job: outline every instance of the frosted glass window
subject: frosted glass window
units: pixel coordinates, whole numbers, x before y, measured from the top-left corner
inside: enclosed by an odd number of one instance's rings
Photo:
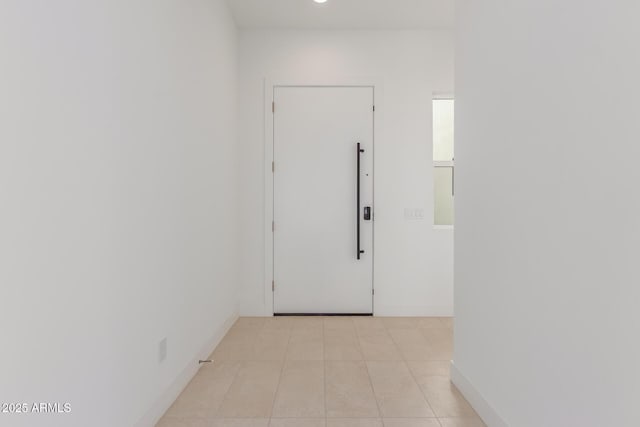
[[[433,104],[433,150],[434,172],[434,224],[438,226],[454,226],[454,195],[455,175],[454,152],[454,99],[434,99]]]
[[[434,202],[435,210],[434,215],[435,221],[435,225],[453,225],[454,216],[453,189],[453,167],[434,167]]]
[[[433,137],[434,161],[453,161],[454,157],[454,101],[451,99],[438,99],[433,101]]]

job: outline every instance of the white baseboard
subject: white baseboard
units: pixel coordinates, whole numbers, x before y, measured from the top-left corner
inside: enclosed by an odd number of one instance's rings
[[[197,360],[203,360],[209,357],[238,318],[237,312],[226,320],[214,333],[198,354],[194,356],[193,362],[186,366],[173,382],[161,395],[150,409],[140,420],[135,427],[152,427],[156,425],[160,419],[169,408],[199,370],[200,366]]]
[[[453,317],[453,307],[447,306],[428,306],[418,305],[412,306],[404,305],[400,306],[380,304],[376,304],[374,300],[374,315],[382,317]]]
[[[488,402],[484,398],[467,378],[458,369],[452,360],[451,365],[451,380],[467,400],[480,416],[488,427],[509,427],[507,423],[503,420]]]

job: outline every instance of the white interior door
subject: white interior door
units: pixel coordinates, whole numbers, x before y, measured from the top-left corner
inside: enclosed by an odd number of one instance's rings
[[[274,182],[274,313],[281,314],[371,314],[373,310],[373,189],[374,91],[372,87],[275,87],[274,92],[274,159],[275,163]],[[370,218],[365,215],[368,207]]]

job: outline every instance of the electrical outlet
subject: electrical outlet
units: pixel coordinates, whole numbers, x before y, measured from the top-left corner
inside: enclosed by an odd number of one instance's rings
[[[167,356],[167,338],[164,338],[159,342],[158,347],[158,359],[159,363],[163,363]]]

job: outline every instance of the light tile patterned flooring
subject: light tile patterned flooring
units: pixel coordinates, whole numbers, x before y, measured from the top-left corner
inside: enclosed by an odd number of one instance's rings
[[[160,421],[158,427],[483,427],[483,422],[449,380],[449,362],[453,351],[452,320],[447,318],[300,317],[276,317],[272,318],[239,318],[212,355],[214,363],[203,367]]]

